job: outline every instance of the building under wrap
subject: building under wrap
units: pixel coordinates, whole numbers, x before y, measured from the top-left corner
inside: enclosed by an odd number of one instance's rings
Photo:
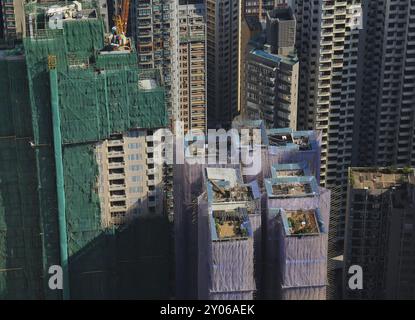
[[[198,198],[199,211],[198,238],[198,299],[227,300],[251,300],[255,298],[257,289],[256,280],[260,265],[256,259],[259,254],[255,251],[260,248],[260,210],[259,191],[256,182],[247,185],[243,184],[239,169],[206,167],[205,174],[206,193]]]
[[[204,176],[204,171],[208,164],[208,158],[204,164],[195,164],[187,162],[186,157],[184,163],[175,163],[174,168],[174,203],[174,222],[176,270],[176,297],[184,299],[196,299],[198,296],[198,267],[197,263],[198,255],[198,228],[199,224],[198,213],[198,197],[206,191]],[[221,165],[208,165],[214,167],[222,167],[239,168],[239,165]]]
[[[242,173],[246,181],[257,180],[261,186],[264,179],[272,177],[272,166],[275,164],[302,164],[308,168],[310,174],[315,176],[318,183],[320,179],[321,135],[319,131],[296,131],[290,128],[274,129],[265,129],[263,122],[260,120],[237,120],[233,122],[233,127],[238,130],[247,129],[251,130],[255,129],[259,130],[258,135],[260,139],[259,143],[254,143],[251,147],[251,155],[255,155],[257,159],[253,164],[245,167],[242,163]]]
[[[265,180],[267,204],[265,234],[266,257],[265,266],[265,298],[270,299],[299,300],[319,300],[326,299],[328,234],[330,203],[330,190],[318,187],[314,176],[302,176],[297,166],[288,167],[283,165],[277,167],[275,178]],[[296,174],[288,176],[287,169],[294,170]],[[284,172],[287,176],[281,176]]]
[[[24,55],[14,52],[0,56],[0,89],[2,98],[0,102],[1,119],[0,136],[0,298],[7,298],[90,298],[165,298],[169,296],[169,224],[166,217],[159,215],[139,218],[121,228],[102,228],[100,205],[96,185],[99,172],[94,152],[97,143],[108,138],[114,133],[121,133],[133,128],[162,128],[167,124],[163,87],[145,90],[137,85],[142,74],[137,67],[136,52],[101,52],[104,45],[104,25],[98,18],[63,20],[63,29],[51,29],[40,23],[24,41]],[[48,268],[52,265],[62,265],[64,273],[64,291],[50,290],[48,286]],[[44,18],[44,8],[39,4],[29,4],[26,10],[40,21]]]
[[[247,175],[242,165],[189,164],[175,165],[175,188],[176,278],[178,291],[186,297],[209,299],[262,299],[324,299],[326,290],[327,242],[327,234],[330,200],[330,191],[318,187],[318,171],[321,139],[319,133],[311,131],[295,133],[290,129],[269,130],[274,142],[269,143],[267,134],[260,122],[254,121],[234,128],[260,129],[261,143],[259,144],[262,157],[257,174]],[[258,211],[254,214],[247,214],[253,237],[253,247],[250,237],[245,238],[241,237],[222,239],[213,231],[216,227],[215,216],[219,219],[222,211],[231,216],[247,203],[236,204],[231,201],[224,201],[225,209],[220,211],[212,198],[215,190],[209,182],[207,170],[210,170],[211,179],[214,171],[221,169],[235,171],[239,184],[255,186]],[[284,237],[284,230],[277,227],[282,224],[276,214],[270,215],[266,209],[274,207],[278,210],[315,210],[314,216],[319,218],[319,235],[310,239],[310,244],[301,241],[297,242],[298,254],[295,250],[295,237]],[[270,199],[267,194],[267,184],[268,178],[281,182],[292,179],[312,185],[312,192],[301,198],[284,198]],[[228,175],[223,172],[214,177],[219,187],[230,187],[224,182],[220,182]],[[287,267],[290,260],[299,265],[298,270]],[[308,270],[305,264],[310,264],[312,269]],[[253,275],[251,270],[253,260]]]

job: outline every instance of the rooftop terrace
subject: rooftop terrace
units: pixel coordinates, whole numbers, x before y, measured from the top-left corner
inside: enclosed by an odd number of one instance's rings
[[[65,2],[59,1],[49,1],[44,3],[32,2],[25,4],[25,13],[27,16],[27,22],[28,26],[27,30],[28,36],[43,36],[47,30],[58,30],[63,29],[62,21],[67,20],[96,19],[98,15],[96,9],[96,5],[95,1],[79,0],[77,1],[69,1]]]
[[[394,186],[400,185],[404,183],[415,183],[414,169],[410,168],[401,169],[383,168],[351,168],[350,173],[350,180],[353,188],[358,189],[379,190],[384,189],[388,189]]]
[[[237,208],[243,208],[250,214],[258,213],[259,207],[260,191],[257,182],[255,181],[245,184],[241,178],[239,169],[229,168],[206,168],[206,183],[208,203],[211,205],[214,210],[231,210]]]
[[[304,163],[295,163],[291,164],[276,164],[272,165],[271,169],[272,173],[272,177],[278,178],[279,177],[293,177],[306,176],[310,176],[311,174],[306,164]]]
[[[313,131],[294,131],[291,129],[268,129],[267,134],[268,142],[269,146],[280,148],[291,148],[296,149],[300,151],[307,151],[313,149],[313,140],[312,142],[313,135]]]
[[[269,179],[265,179],[265,185],[267,192],[268,198],[286,198],[307,197],[314,196],[318,194],[318,186],[316,181],[313,176],[288,176],[284,177],[280,177]]]
[[[242,239],[247,239],[248,237],[252,237],[252,231],[250,223],[247,214],[246,210],[243,208],[238,208],[233,210],[214,210],[210,216],[211,230],[212,240],[214,241]]]
[[[253,196],[251,187],[247,185],[236,185],[232,187],[224,180],[208,180],[212,188],[213,194],[213,202],[217,203],[220,202],[230,202],[249,201],[253,200]]]
[[[319,215],[318,209],[306,210],[301,209],[299,210],[281,210],[281,214],[284,226],[285,232],[287,236],[295,236],[314,235],[318,235],[320,232],[317,215]]]

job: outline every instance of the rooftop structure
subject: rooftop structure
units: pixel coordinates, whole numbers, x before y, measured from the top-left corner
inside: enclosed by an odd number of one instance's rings
[[[320,232],[320,228],[318,223],[319,211],[318,209],[311,209],[307,210],[300,209],[296,210],[281,210],[281,214],[285,232],[287,236],[295,236],[318,235]]]
[[[267,37],[267,42],[271,47],[271,52],[281,55],[285,56],[294,51],[294,48],[296,36],[296,19],[290,6],[285,8],[276,8],[272,10],[267,12],[266,17],[266,21],[267,25],[266,29]]]
[[[247,207],[251,214],[256,211],[259,204],[257,200],[260,196],[260,191],[256,182],[253,182],[249,184],[244,184],[240,175],[240,170],[229,168],[206,168],[206,185],[208,203],[215,209],[224,207],[228,208]]]
[[[415,267],[412,262],[415,257],[415,235],[414,231],[415,221],[415,174],[413,168],[374,168],[350,168],[347,201],[344,254],[344,263],[343,278],[345,282],[350,276],[347,272],[350,266],[357,265],[362,266],[364,277],[364,286],[362,290],[349,290],[348,286],[343,286],[343,294],[346,299],[413,299],[415,295]]]
[[[383,190],[386,189],[407,183],[414,183],[415,179],[413,174],[415,169],[410,168],[406,169],[402,169],[382,168],[377,169],[363,168],[355,168],[350,171],[350,177],[353,189]]]
[[[265,185],[268,197],[271,198],[288,198],[311,197],[316,196],[319,192],[317,182],[313,176],[287,176],[285,177],[280,177],[268,179],[265,180]]]
[[[214,210],[209,217],[210,223],[211,228],[210,228],[212,240],[213,241],[233,240],[240,239],[246,239],[253,236],[247,210],[243,208],[239,208],[228,210]]]
[[[303,176],[308,176],[312,175],[306,163],[294,163],[292,164],[276,164],[272,165],[271,169],[272,177],[278,178],[279,177],[287,177],[294,176],[298,177]]]
[[[207,191],[207,199],[199,198],[198,229],[198,254],[199,258],[198,277],[199,298],[210,299],[253,299],[257,288],[256,281],[260,272],[254,266],[259,255],[261,215],[259,209],[259,190],[255,182],[248,185],[243,183],[239,169],[229,168],[217,168],[207,167],[205,179]]]
[[[289,129],[267,129],[267,134],[269,146],[279,148],[294,148],[300,151],[305,151],[312,150],[314,146],[311,136],[312,136],[312,131],[296,131]]]
[[[326,299],[328,230],[330,206],[330,191],[319,187],[315,177],[310,175],[307,162],[298,163],[277,163],[272,166],[271,170],[273,178],[265,179],[266,199],[265,227],[266,237],[265,270],[264,291],[267,298],[292,300],[305,299]]]

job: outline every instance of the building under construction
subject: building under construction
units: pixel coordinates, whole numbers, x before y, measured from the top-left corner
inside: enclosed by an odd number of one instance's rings
[[[174,169],[176,264],[177,297],[212,299],[325,299],[327,280],[327,237],[330,202],[330,192],[318,186],[318,170],[321,139],[318,132],[311,131],[297,132],[290,129],[265,129],[261,121],[240,121],[232,125],[236,129],[260,129],[255,133],[250,131],[250,138],[259,134],[261,141],[251,140],[249,145],[241,145],[241,149],[247,147],[251,153],[259,150],[262,158],[254,165],[259,167],[258,174],[249,174],[249,170],[242,163],[228,164],[217,165],[217,154],[205,155],[211,144],[199,145],[188,149],[184,158],[204,154],[205,164],[186,161],[182,164],[176,164]],[[285,233],[284,224],[292,220],[298,222],[292,233]],[[228,143],[228,157],[236,149]],[[234,131],[227,134],[231,138],[242,133]],[[286,219],[281,221],[282,213]],[[308,280],[308,271],[312,272]],[[185,140],[184,145],[190,147]]]
[[[256,296],[257,286],[256,279],[259,279],[259,251],[261,247],[261,239],[260,235],[261,221],[260,192],[256,183],[244,184],[239,169],[229,168],[216,168],[208,167],[205,171],[206,196],[199,197],[198,206],[198,279],[199,299],[228,300],[253,300]]]
[[[77,10],[76,14],[60,18],[50,14],[51,2],[46,5],[31,3],[26,6],[27,33],[22,48],[0,52],[1,125],[0,130],[0,298],[50,299],[71,298],[167,298],[169,294],[169,223],[162,210],[152,209],[150,197],[158,192],[149,188],[163,182],[152,175],[148,164],[154,161],[150,141],[145,138],[154,129],[166,126],[167,122],[163,89],[158,78],[138,69],[135,50],[105,50],[104,22],[91,10]],[[51,290],[48,286],[48,268],[53,265],[61,265],[63,270],[63,290]],[[134,185],[127,185],[131,175],[127,168],[133,167],[146,172],[145,178],[135,178]],[[148,203],[141,211],[134,210],[134,192],[137,201]],[[102,210],[103,198],[110,204],[108,213]],[[140,152],[126,152],[130,145],[137,146]],[[142,179],[144,189],[137,189]]]
[[[277,164],[273,166],[273,178],[265,179],[266,195],[266,207],[264,220],[265,254],[264,283],[264,297],[268,299],[301,300],[326,300],[328,235],[330,204],[330,190],[318,187],[315,177],[307,174],[307,169],[298,164]]]
[[[262,188],[264,179],[272,178],[272,166],[275,164],[295,164],[304,166],[311,175],[314,175],[318,184],[320,180],[320,171],[321,133],[318,131],[297,131],[290,128],[276,128],[266,129],[263,120],[254,120],[238,119],[233,121],[233,128],[240,130],[259,130],[260,143],[251,143],[250,155],[256,155],[256,161],[251,165],[246,165],[242,164],[242,173],[246,181],[257,180]],[[258,154],[260,153],[260,161],[258,161]]]

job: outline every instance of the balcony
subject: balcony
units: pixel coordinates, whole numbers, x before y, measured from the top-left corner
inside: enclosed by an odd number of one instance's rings
[[[123,168],[125,166],[125,162],[123,161],[121,162],[109,162],[108,164],[108,168],[112,169],[117,168]]]
[[[108,157],[110,158],[123,156],[124,155],[124,151],[109,151],[108,153]]]
[[[124,184],[110,184],[109,189],[110,191],[123,190],[125,189],[126,185]]]

